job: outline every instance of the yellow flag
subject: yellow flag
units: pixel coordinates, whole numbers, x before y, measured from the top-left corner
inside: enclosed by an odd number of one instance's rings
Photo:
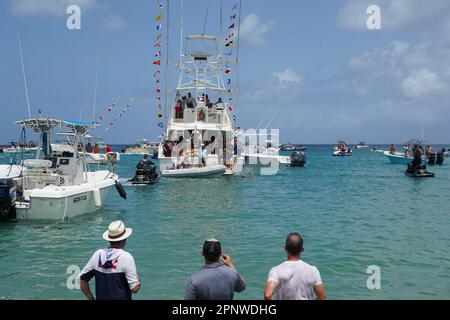
[[[160,14],[156,17],[156,21],[159,21],[163,19],[163,13]]]

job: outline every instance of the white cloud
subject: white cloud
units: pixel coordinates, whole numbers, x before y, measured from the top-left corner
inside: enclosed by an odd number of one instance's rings
[[[126,28],[127,24],[127,22],[123,19],[119,17],[115,16],[111,16],[101,21],[100,26],[104,29],[112,31],[122,30],[122,29]]]
[[[284,70],[285,71],[279,72],[275,72],[274,75],[275,76],[279,79],[280,83],[287,82],[294,82],[298,83],[302,81],[303,80],[301,75],[298,74],[290,68],[289,67]]]
[[[338,26],[351,29],[367,30],[366,23],[368,16],[366,10],[369,5],[377,4],[381,10],[381,25],[382,29],[395,30],[417,28],[427,26],[432,28],[436,26],[436,22],[448,20],[450,17],[450,1],[434,0],[426,0],[428,1],[419,0],[347,0],[341,9],[338,15],[337,22]]]
[[[73,5],[78,5],[82,10],[86,10],[101,5],[102,0],[9,0],[11,11],[14,15],[31,16],[44,16],[48,15],[53,16],[61,16],[66,15],[66,10],[68,6]]]
[[[413,70],[410,75],[403,80],[401,84],[401,88],[405,97],[411,98],[415,98],[424,96],[430,93],[437,92],[445,88],[445,84],[443,82],[440,78],[439,75],[425,68],[426,69]]]
[[[241,25],[240,30],[240,36],[243,42],[246,42],[253,45],[258,46],[262,46],[266,43],[265,39],[266,33],[270,31],[275,22],[273,20],[266,22],[261,21],[258,15],[254,13],[252,13],[245,17]]]

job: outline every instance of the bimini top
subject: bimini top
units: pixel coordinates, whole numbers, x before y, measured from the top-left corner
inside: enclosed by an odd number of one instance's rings
[[[97,124],[91,122],[69,121],[62,120],[58,119],[42,118],[36,118],[32,119],[21,120],[14,123],[21,125],[26,128],[32,128],[38,131],[46,131],[50,130],[55,127],[67,127],[72,129],[76,132],[81,134],[85,133],[87,128],[94,128],[98,126]]]

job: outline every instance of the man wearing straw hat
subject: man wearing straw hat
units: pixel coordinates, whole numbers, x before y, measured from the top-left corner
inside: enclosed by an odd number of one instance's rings
[[[111,223],[107,231],[104,232],[103,237],[105,240],[110,242],[110,247],[106,249],[101,249],[96,251],[79,275],[81,290],[90,301],[95,299],[89,287],[89,281],[95,276],[96,300],[132,300],[132,294],[139,292],[140,286],[140,281],[136,269],[135,261],[131,254],[123,250],[126,244],[126,240],[132,233],[132,228],[126,228],[123,222],[119,220]]]

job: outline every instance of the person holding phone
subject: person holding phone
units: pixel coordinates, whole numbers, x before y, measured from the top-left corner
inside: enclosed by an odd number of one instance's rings
[[[185,290],[185,300],[232,300],[234,296],[234,292],[241,292],[245,290],[246,286],[245,281],[235,267],[232,259],[229,255],[222,253],[221,245],[218,240],[213,238],[205,241],[202,252],[205,262],[205,266],[198,272],[193,274],[188,281]]]

